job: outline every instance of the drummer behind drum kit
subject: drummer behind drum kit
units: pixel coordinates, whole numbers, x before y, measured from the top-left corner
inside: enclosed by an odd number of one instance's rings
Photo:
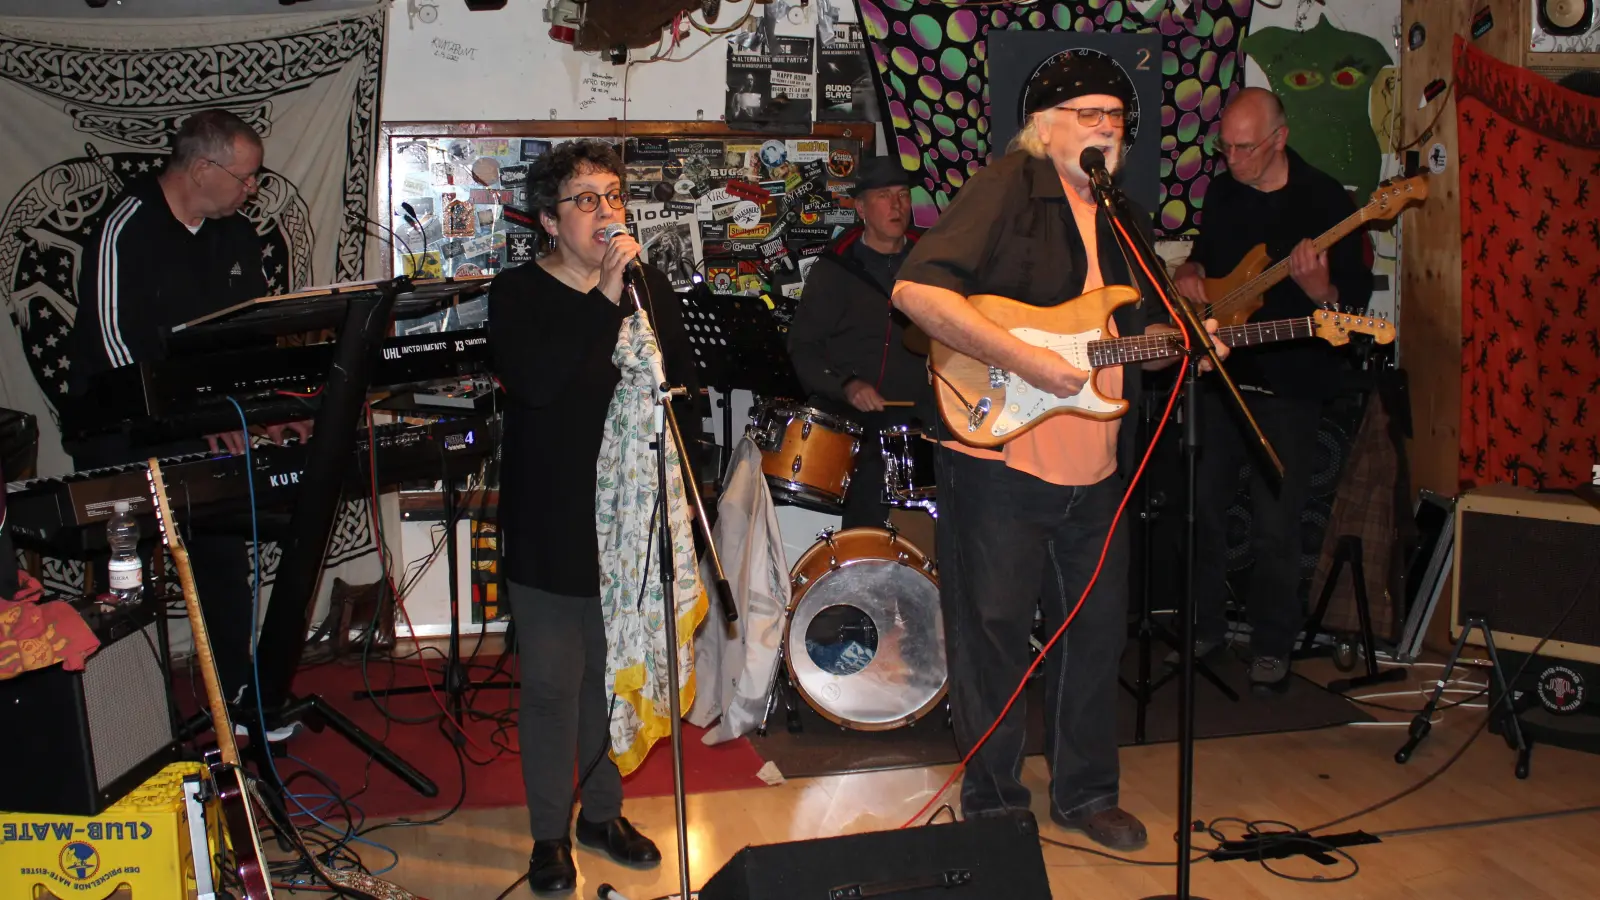
[[[790,571],[791,589],[783,647],[785,664],[778,676],[822,716],[842,727],[865,731],[889,730],[911,724],[941,705],[947,686],[944,634],[935,561],[890,527],[825,531]],[[842,512],[863,433],[862,426],[812,407],[777,401],[760,403],[746,433],[762,451],[762,468],[775,501],[825,513]],[[920,429],[899,426],[880,433],[885,466],[884,502],[891,507],[923,510],[937,517],[933,443]],[[768,716],[778,700],[779,685],[769,696]],[[790,728],[797,731],[798,720],[791,715]]]

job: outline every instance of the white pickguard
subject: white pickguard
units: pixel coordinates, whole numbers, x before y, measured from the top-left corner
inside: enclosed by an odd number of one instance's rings
[[[991,433],[997,437],[1003,436],[1034,421],[1049,411],[1065,407],[1098,413],[1115,412],[1119,407],[1097,394],[1092,376],[1078,393],[1064,398],[1034,387],[1013,373],[991,368],[991,387],[1005,386],[1005,401],[991,427]],[[1068,335],[1058,334],[1031,328],[1017,328],[1009,332],[1026,343],[1055,350],[1075,367],[1087,371],[1091,369],[1088,354],[1088,344],[1104,337],[1104,328]]]

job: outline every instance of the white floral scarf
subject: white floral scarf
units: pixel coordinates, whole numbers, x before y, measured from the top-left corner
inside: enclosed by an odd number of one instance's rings
[[[656,380],[651,362],[660,352],[640,313],[624,320],[612,358],[622,375],[609,407],[597,469],[596,520],[600,567],[600,593],[607,638],[606,681],[615,694],[610,721],[611,754],[623,776],[640,766],[655,741],[670,734],[666,634],[657,535],[659,520],[652,519],[659,490],[654,449]],[[692,639],[709,608],[696,560],[688,502],[681,474],[679,448],[667,434],[668,499],[665,507],[671,527],[675,579],[672,598],[676,609],[681,712],[688,712],[696,696]]]

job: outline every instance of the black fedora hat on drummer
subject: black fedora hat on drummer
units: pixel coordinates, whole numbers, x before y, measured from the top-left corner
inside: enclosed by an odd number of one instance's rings
[[[865,192],[876,188],[910,186],[911,178],[901,165],[897,155],[869,157],[863,160],[858,170],[856,183],[852,191],[852,196],[860,196]]]

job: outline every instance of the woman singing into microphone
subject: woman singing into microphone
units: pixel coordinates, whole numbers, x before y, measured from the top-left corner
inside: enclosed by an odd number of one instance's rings
[[[490,292],[488,332],[494,367],[506,394],[499,507],[500,546],[521,669],[520,746],[533,846],[529,870],[530,887],[540,894],[572,891],[576,878],[570,838],[576,768],[582,805],[576,828],[578,840],[630,865],[655,865],[661,860],[657,847],[622,817],[622,784],[618,768],[608,754],[607,638],[600,608],[599,555],[596,533],[596,470],[609,403],[621,377],[611,360],[621,325],[634,306],[624,286],[626,265],[640,254],[640,244],[625,232],[607,241],[607,227],[624,222],[627,196],[621,161],[613,148],[598,141],[562,143],[532,165],[527,182],[528,202],[542,229],[538,259],[497,275]],[[697,394],[697,379],[680,312],[681,305],[666,277],[647,265],[639,295],[658,334],[669,380]],[[675,401],[685,442],[691,446],[703,430],[690,402]]]

